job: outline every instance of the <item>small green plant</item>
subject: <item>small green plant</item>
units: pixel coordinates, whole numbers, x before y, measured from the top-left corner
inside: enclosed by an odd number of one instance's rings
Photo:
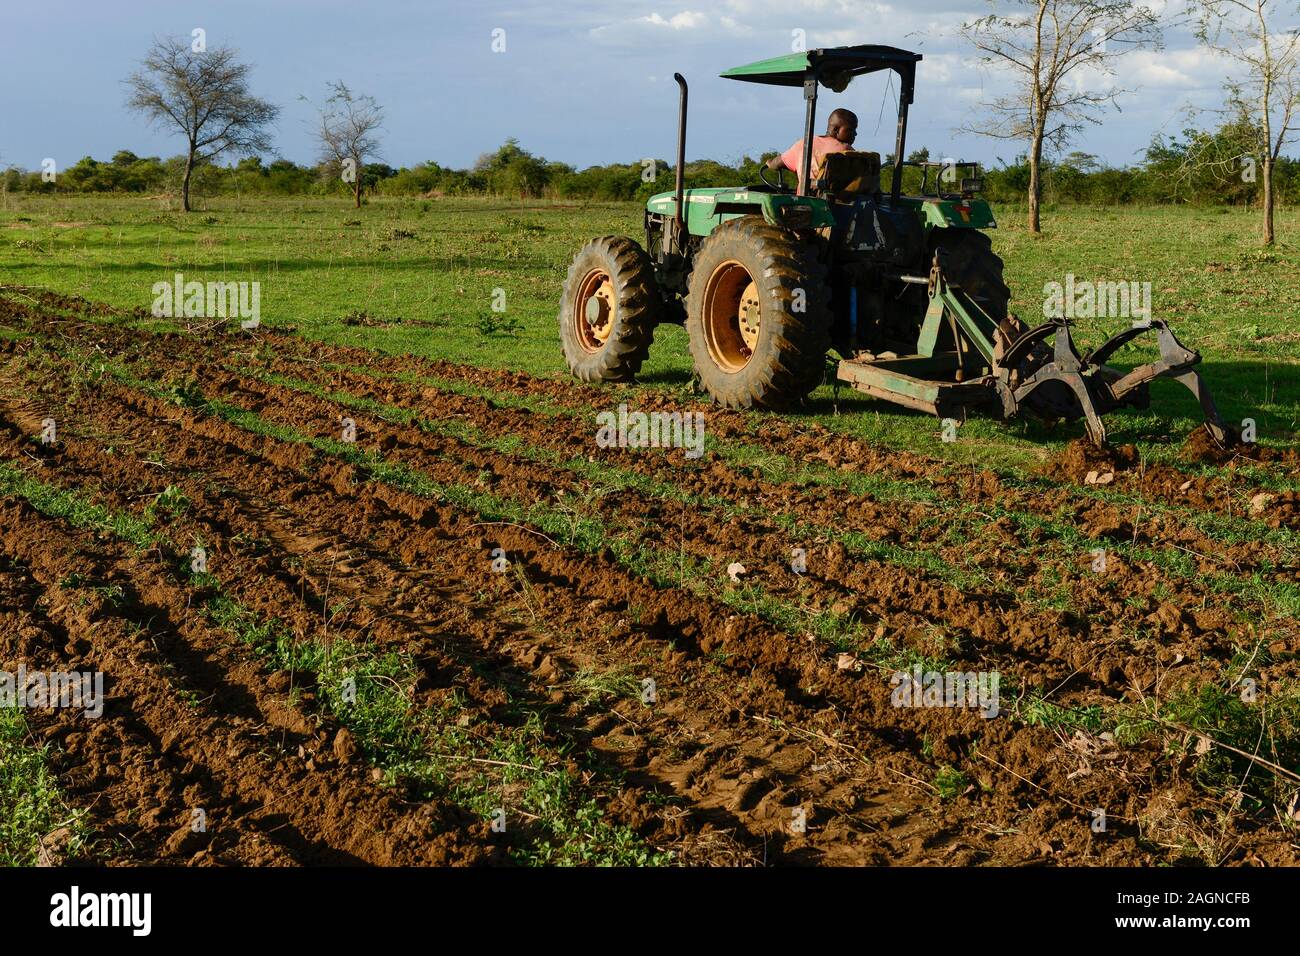
[[[191,380],[172,384],[166,391],[166,396],[172,403],[181,407],[196,410],[204,408],[206,404],[206,400],[199,385],[196,381]]]
[[[477,323],[477,327],[480,333],[486,336],[499,335],[510,337],[517,337],[524,326],[514,317],[502,317],[495,313],[480,313]]]
[[[953,799],[965,792],[970,785],[969,777],[958,769],[945,765],[936,772],[934,780],[934,786],[941,799],[948,800]]]
[[[153,520],[160,514],[177,517],[184,513],[190,505],[190,501],[177,486],[169,485],[151,501],[145,510],[146,517]]]

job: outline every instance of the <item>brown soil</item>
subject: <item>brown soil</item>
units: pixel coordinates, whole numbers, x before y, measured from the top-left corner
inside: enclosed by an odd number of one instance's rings
[[[264,618],[277,618],[297,636],[365,641],[410,655],[421,671],[412,706],[434,712],[454,694],[484,727],[513,721],[505,694],[544,714],[547,739],[577,741],[591,776],[617,782],[603,812],[654,846],[697,864],[1028,864],[1297,863],[1272,807],[1231,812],[1225,797],[1195,784],[1197,756],[1171,757],[1184,735],[1127,745],[965,708],[895,708],[889,677],[868,655],[873,641],[1045,691],[1060,707],[1125,706],[1215,681],[1240,648],[1269,647],[1260,694],[1295,686],[1300,636],[1291,619],[1245,599],[1235,608],[1188,575],[1114,552],[1104,575],[1015,515],[1068,523],[1098,547],[1149,548],[1191,555],[1196,573],[1300,583],[1296,557],[1281,538],[1227,544],[1183,517],[1212,515],[1283,533],[1297,526],[1296,494],[1285,491],[1251,512],[1257,490],[1141,462],[1133,448],[1106,454],[1075,445],[1034,484],[875,447],[792,420],[706,410],[710,435],[832,469],[913,482],[936,500],[892,500],[807,482],[774,482],[718,456],[596,448],[592,409],[617,406],[621,392],[307,342],[292,336],[153,336],[90,320],[113,316],[105,306],[28,291],[33,300],[0,299],[0,324],[32,338],[0,341],[0,457],[45,482],[90,493],[107,509],[137,515],[167,487],[180,488],[191,505],[164,528],[171,542],[203,541],[229,595]],[[273,672],[194,610],[196,595],[171,572],[179,555],[147,551],[45,516],[17,498],[0,499],[0,665],[105,671],[110,704],[97,722],[62,711],[32,714],[36,736],[53,746],[63,789],[102,836],[96,860],[118,863],[447,865],[502,862],[514,841],[447,795],[419,796],[379,783],[295,676]],[[623,553],[562,543],[533,523],[488,523],[471,507],[397,490],[304,445],[266,437],[98,375],[74,358],[89,351],[319,439],[338,439],[341,416],[356,420],[358,446],[433,480],[598,521],[609,537],[691,564],[745,564],[740,582],[691,586],[638,573]],[[779,621],[746,604],[749,584],[778,602],[857,621],[860,649],[846,661],[806,624]],[[629,670],[655,679],[658,704],[585,694],[574,676]],[[416,413],[433,427],[397,423],[267,380],[276,374]],[[428,376],[554,404],[573,414],[554,416],[391,376]],[[674,491],[662,498],[581,475],[575,461],[610,466]],[[1079,484],[1090,470],[1111,471],[1133,507],[1089,494]],[[97,599],[68,583],[72,574],[121,588],[118,600]],[[47,415],[59,421],[59,444],[44,449],[31,441]],[[965,773],[965,786],[941,797],[935,776],[947,766]],[[503,547],[518,575],[493,574],[490,554]],[[640,410],[681,409],[649,391],[637,395]],[[207,811],[208,834],[189,832],[193,807]],[[807,574],[789,571],[794,546],[806,548]],[[1046,597],[1065,578],[1068,611]],[[1109,816],[1105,834],[1089,826],[1098,806]],[[794,811],[806,813],[806,832],[791,829]],[[1292,479],[1293,459],[1269,465]],[[536,454],[503,443],[524,439]]]

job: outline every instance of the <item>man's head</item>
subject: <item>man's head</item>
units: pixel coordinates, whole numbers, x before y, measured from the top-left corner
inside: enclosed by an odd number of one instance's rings
[[[845,109],[835,109],[828,118],[827,135],[832,137],[849,146],[853,144],[856,137],[858,122],[858,118],[852,111]]]

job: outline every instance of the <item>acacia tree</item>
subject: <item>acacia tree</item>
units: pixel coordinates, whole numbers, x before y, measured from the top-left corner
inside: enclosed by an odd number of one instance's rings
[[[195,168],[228,151],[251,154],[271,148],[268,127],[280,113],[278,107],[253,95],[248,87],[249,65],[239,62],[237,50],[224,46],[208,50],[196,49],[184,40],[171,37],[156,39],[137,71],[125,80],[129,92],[127,107],[144,115],[155,125],[178,130],[186,137],[187,149],[182,182],[182,210],[190,212],[190,183]]]
[[[1041,233],[1042,162],[1045,149],[1062,150],[1086,122],[1099,123],[1099,113],[1127,90],[1103,84],[1115,75],[1115,61],[1127,50],[1146,45],[1160,45],[1156,15],[1149,9],[1124,0],[990,0],[996,12],[962,24],[962,34],[980,51],[982,63],[1010,72],[1014,91],[983,106],[990,111],[985,118],[964,128],[969,132],[1026,143],[1029,168],[1028,203],[1028,227],[1031,233]]]
[[[1255,157],[1260,157],[1263,215],[1262,238],[1265,246],[1274,244],[1275,168],[1284,146],[1300,131],[1300,27],[1280,28],[1276,21],[1288,12],[1300,16],[1300,3],[1271,0],[1194,0],[1197,18],[1197,37],[1210,51],[1236,64],[1245,76],[1227,84],[1228,102],[1224,110],[1237,118],[1239,126],[1249,131],[1249,154],[1240,158],[1253,173]]]
[[[341,80],[328,85],[332,93],[320,113],[320,124],[318,132],[322,161],[339,170],[345,182],[350,182],[356,209],[361,207],[362,173],[366,158],[376,158],[379,144],[376,132],[382,127],[382,109],[372,96],[353,94]]]

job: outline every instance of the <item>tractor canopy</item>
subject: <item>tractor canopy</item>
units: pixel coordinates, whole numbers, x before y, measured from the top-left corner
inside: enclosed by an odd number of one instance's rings
[[[818,49],[784,55],[733,68],[720,74],[723,78],[781,86],[802,87],[806,106],[803,148],[799,170],[800,194],[805,194],[810,172],[818,84],[836,93],[843,92],[854,77],[884,70],[893,70],[899,76],[898,118],[893,181],[890,193],[891,204],[896,207],[900,198],[908,108],[914,97],[916,63],[922,59],[921,54],[883,45],[860,45]]]
[[[922,55],[897,48],[879,45],[859,45],[806,51],[763,60],[724,71],[720,77],[750,82],[784,86],[802,87],[810,71],[825,86],[835,92],[842,92],[854,77],[888,69],[894,70],[908,80],[914,75],[916,61],[922,60]]]

